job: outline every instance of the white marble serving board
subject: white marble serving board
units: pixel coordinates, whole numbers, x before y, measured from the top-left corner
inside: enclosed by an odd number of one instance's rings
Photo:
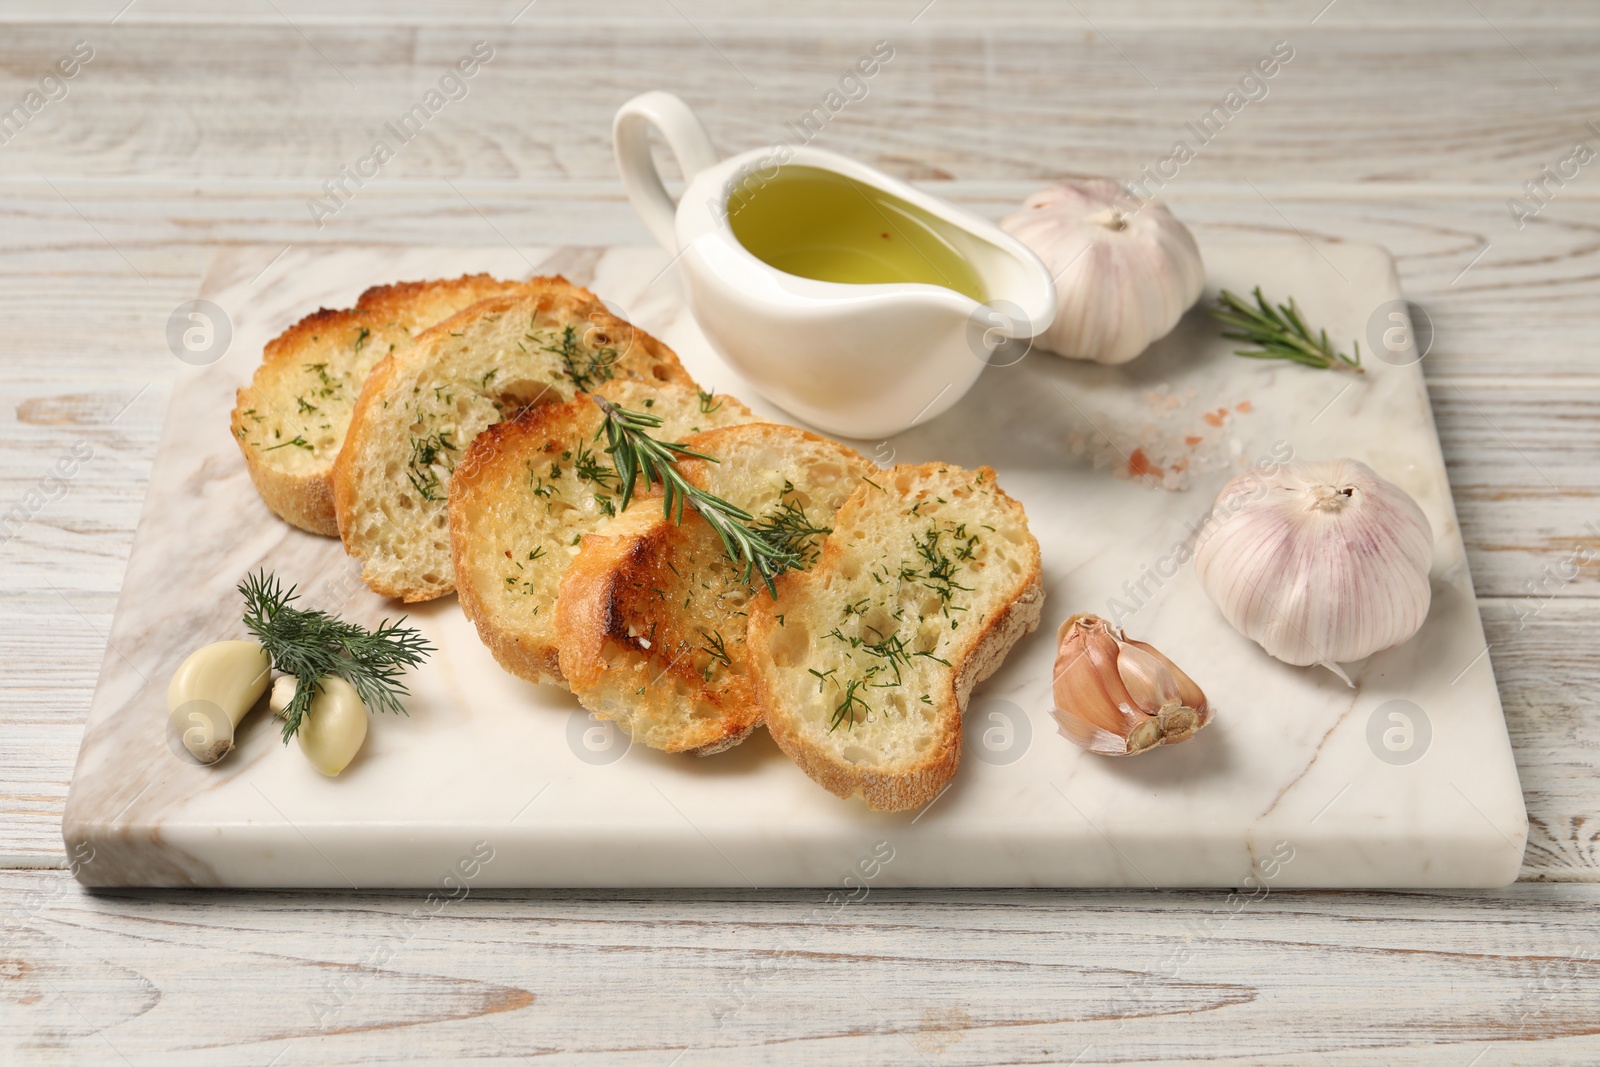
[[[992,366],[953,411],[886,442],[857,442],[877,460],[994,465],[1004,488],[1024,504],[1042,547],[1047,594],[1043,624],[972,697],[964,759],[951,788],[923,811],[887,816],[829,795],[792,765],[761,730],[740,748],[705,760],[650,752],[589,718],[565,691],[527,684],[501,671],[450,598],[410,612],[440,651],[411,677],[410,717],[374,716],[365,750],[338,780],[321,777],[260,710],[245,722],[240,748],[219,766],[202,769],[174,755],[165,736],[167,678],[187,653],[205,642],[243,635],[234,584],[259,565],[300,586],[307,602],[369,622],[401,610],[361,588],[337,542],[289,529],[258,501],[227,427],[233,390],[252,373],[265,341],[315,306],[346,306],[370,283],[484,270],[511,277],[556,270],[592,288],[676,349],[695,378],[781,418],[709,350],[685,309],[667,256],[651,248],[335,250],[231,249],[214,263],[200,295],[226,310],[234,336],[224,359],[180,370],[68,800],[63,833],[79,879],[94,885],[432,888],[452,897],[470,886],[828,886],[856,896],[867,886],[1247,886],[1252,894],[1284,887],[1488,887],[1516,878],[1527,834],[1524,806],[1420,368],[1409,351],[1381,362],[1370,351],[1369,322],[1387,326],[1401,294],[1391,260],[1375,246],[1297,244],[1206,247],[1210,286],[1296,297],[1306,316],[1342,343],[1359,337],[1369,371],[1364,378],[1237,358],[1201,309],[1134,364],[1104,369],[1033,352],[1011,366]],[[1289,448],[1300,458],[1351,456],[1365,461],[1416,497],[1436,533],[1432,613],[1414,640],[1351,667],[1354,689],[1323,669],[1286,667],[1228,628],[1174,552],[1230,473]],[[1115,613],[1120,598],[1129,634],[1161,647],[1203,686],[1217,715],[1191,742],[1126,760],[1090,756],[1058,736],[1049,710],[1055,627],[1072,612]],[[1162,440],[1192,453],[1173,490],[1125,476],[1136,445],[1159,462]]]

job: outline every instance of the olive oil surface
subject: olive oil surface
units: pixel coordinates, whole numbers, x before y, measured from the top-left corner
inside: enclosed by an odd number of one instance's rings
[[[728,209],[732,233],[749,252],[777,270],[815,280],[848,284],[921,283],[953,289],[981,303],[985,299],[981,282],[970,262],[943,236],[943,220],[898,197],[823,168],[783,165],[774,178],[764,181],[752,174],[729,198]]]

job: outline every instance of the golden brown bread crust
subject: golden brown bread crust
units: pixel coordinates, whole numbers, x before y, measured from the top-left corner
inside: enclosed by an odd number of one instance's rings
[[[973,688],[996,671],[1015,642],[1038,627],[1044,599],[1038,542],[1029,534],[1030,566],[1020,579],[1018,592],[968,639],[965,651],[955,660],[932,741],[920,761],[886,770],[844,762],[809,736],[798,719],[785,714],[779,668],[769,652],[783,615],[801,610],[812,584],[828,582],[844,553],[836,536],[825,541],[821,558],[810,571],[782,576],[776,601],[758,601],[751,609],[749,629],[753,691],[763,707],[763,719],[774,741],[808,776],[839,797],[861,796],[875,811],[903,811],[920,807],[934,800],[957,772],[963,748],[962,720]],[[862,488],[840,509],[837,528],[848,528],[854,510],[870,498],[871,489]],[[993,469],[984,467],[973,472],[991,485],[996,496],[1022,516],[1021,506],[998,487]],[[918,466],[902,465],[887,474],[931,475],[951,468],[947,464],[933,463]]]
[[[356,307],[382,322],[397,324],[415,335],[481,300],[535,292],[554,287],[564,288],[586,300],[600,302],[594,293],[560,275],[541,275],[526,280],[502,281],[484,272],[451,279],[401,282],[367,288],[359,297]]]
[[[456,588],[462,607],[503,668],[530,681],[562,684],[555,610],[561,576],[578,553],[576,539],[601,527],[614,515],[619,502],[614,467],[597,435],[604,421],[594,395],[627,409],[650,412],[664,420],[654,435],[665,440],[680,440],[709,427],[757,421],[745,406],[732,398],[720,397],[713,403],[680,386],[612,380],[567,402],[529,409],[480,433],[456,468],[449,489],[450,540]]]
[[[486,494],[503,491],[506,478],[517,473],[494,461],[504,455],[547,454],[558,448],[558,441],[578,430],[576,414],[571,404],[553,404],[524,409],[511,418],[489,427],[474,441],[453,475],[449,495],[453,571],[457,575],[456,590],[463,613],[472,621],[479,636],[499,664],[510,673],[530,681],[558,683],[562,681],[556,652],[513,628],[492,625],[492,610],[473,581],[462,579],[469,564],[466,547],[476,510]]]
[[[362,579],[376,592],[411,602],[430,600],[454,591],[451,551],[446,547],[435,571],[419,573],[410,561],[384,556],[362,535],[360,520],[369,510],[384,511],[379,494],[391,491],[384,459],[403,451],[404,423],[397,421],[414,393],[411,381],[467,357],[460,337],[483,324],[527,318],[545,328],[572,326],[583,330],[584,344],[615,349],[614,359],[605,365],[606,378],[697,388],[671,349],[651,335],[618,318],[585,291],[571,286],[551,286],[532,292],[481,301],[418,335],[413,348],[386,356],[368,376],[352,413],[350,427],[333,469],[333,500],[338,529],[348,553],[362,561]],[[555,369],[561,361],[531,344],[514,357],[503,353],[545,384],[534,395],[498,396],[498,386],[457,382],[457,406],[493,407],[510,412],[522,407],[567,402],[586,382]],[[444,501],[414,501],[401,488],[403,520],[416,528],[435,518],[448,524]],[[454,438],[455,449],[468,450],[478,434],[474,429]],[[483,422],[501,421],[493,414]]]
[[[262,363],[249,386],[238,390],[229,429],[240,449],[259,494],[272,512],[299,528],[322,535],[336,535],[330,480],[331,462],[294,470],[273,453],[284,446],[281,431],[275,430],[273,436],[252,436],[270,420],[275,423],[292,423],[296,414],[287,407],[297,401],[277,395],[290,386],[291,363],[327,362],[331,355],[355,344],[353,338],[377,338],[373,345],[409,344],[409,334],[383,326],[375,316],[358,309],[321,309],[305,317],[265,345]],[[339,338],[336,349],[327,342]]]
[[[317,309],[265,344],[262,363],[248,386],[238,390],[229,428],[245,459],[252,480],[270,511],[303,530],[329,536],[338,536],[332,489],[332,466],[349,417],[333,414],[326,429],[327,449],[314,439],[315,458],[279,452],[301,446],[285,445],[281,426],[303,424],[294,378],[302,368],[316,363],[327,367],[330,379],[348,399],[358,394],[369,365],[384,354],[409,348],[418,332],[482,299],[560,286],[595,301],[594,295],[556,275],[521,281],[502,281],[481,273],[450,279],[396,283],[368,288],[351,309]],[[274,437],[261,433],[269,421],[281,429]]]
[[[338,533],[333,504],[331,480],[327,471],[304,473],[289,472],[273,469],[262,459],[260,450],[245,445],[241,439],[243,416],[237,408],[231,421],[235,440],[239,442],[250,476],[262,500],[275,515],[299,529],[325,536],[336,537]],[[241,389],[239,404],[245,403]]]
[[[742,568],[729,559],[720,538],[698,513],[686,508],[681,525],[665,519],[658,503],[637,506],[585,539],[556,600],[561,666],[571,688],[589,710],[623,723],[634,740],[667,751],[708,755],[740,743],[761,721],[761,708],[751,691],[744,632],[748,600],[768,595],[761,581],[745,582]],[[809,520],[824,526],[870,465],[855,450],[796,427],[772,424],[750,424],[700,432],[683,443],[695,451],[718,457],[716,463],[686,457],[677,464],[684,479],[751,512],[759,523],[786,500],[807,507]]]
[[[637,502],[596,533],[585,535],[579,553],[565,571],[556,603],[557,625],[569,663],[560,671],[568,684],[588,688],[598,683],[604,667],[603,651],[621,622],[612,607],[617,597],[616,587],[628,581],[617,569],[646,551],[642,540],[661,520],[659,497]],[[627,640],[632,647],[637,647],[637,641]]]
[[[563,636],[559,656],[566,679],[575,692],[584,693],[599,687],[610,647],[627,648],[637,657],[630,666],[615,664],[613,670],[626,670],[631,681],[676,701],[696,699],[697,711],[692,721],[671,730],[652,732],[641,721],[637,739],[665,751],[709,756],[741,743],[760,722],[760,705],[752,699],[740,660],[719,673],[715,686],[701,676],[711,656],[698,648],[708,639],[686,631],[672,611],[652,612],[653,588],[674,588],[682,582],[673,566],[685,574],[694,572],[695,530],[711,533],[704,520],[691,510],[685,512],[684,527],[663,523],[659,498],[642,500],[596,534],[586,535],[579,553],[563,579],[557,602],[557,627]],[[637,632],[630,620],[651,620],[651,635]],[[606,718],[617,714],[591,707]]]
[[[811,778],[842,799],[859,794],[871,809],[882,811],[905,811],[919,808],[935,799],[957,772],[963,750],[963,719],[973,688],[999,668],[1011,646],[1038,627],[1042,611],[1043,589],[1038,576],[1002,614],[989,622],[978,644],[958,675],[951,690],[962,715],[941,719],[938,735],[923,763],[906,771],[889,773],[870,768],[847,767],[807,743],[804,737],[787,728],[787,721],[764,715],[768,730],[780,749]],[[751,616],[752,643],[771,630],[767,615]],[[756,672],[771,671],[770,662],[757,658]],[[763,673],[757,691],[771,691]]]

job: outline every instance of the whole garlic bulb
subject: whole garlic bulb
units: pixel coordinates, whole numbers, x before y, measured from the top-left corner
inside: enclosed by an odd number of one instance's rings
[[[1410,639],[1422,625],[1430,606],[1431,529],[1420,508],[1405,492],[1359,461],[1343,460],[1285,464],[1267,473],[1252,471],[1232,480],[1219,494],[1195,554],[1198,573],[1205,590],[1231,624],[1274,657],[1294,665],[1322,664],[1350,683],[1339,663],[1356,661]]]
[[[1029,196],[1020,210],[1004,218],[999,225],[1036,253],[1055,277],[1059,309],[1052,325],[1041,337],[1041,345],[1065,357],[1109,364],[1127,363],[1171,330],[1203,291],[1205,274],[1200,252],[1189,230],[1163,205],[1150,202],[1134,208],[1120,185],[1110,179],[1097,178],[1049,187]]]

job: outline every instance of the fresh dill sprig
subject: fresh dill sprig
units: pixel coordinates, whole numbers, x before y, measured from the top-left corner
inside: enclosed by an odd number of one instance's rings
[[[847,682],[843,697],[834,710],[829,729],[830,733],[841,725],[845,725],[851,730],[857,721],[857,707],[860,708],[861,719],[866,720],[871,716],[871,708],[864,699],[857,695],[857,690],[866,684],[863,679],[852,679]]]
[[[928,566],[925,577],[914,570],[902,567],[901,580],[921,580],[921,584],[935,593],[945,605],[946,613],[955,593],[972,591],[972,587],[962,585],[954,579],[959,567],[956,561],[946,554],[940,543],[942,533],[935,524],[928,529],[925,539],[913,537],[913,543],[919,556]]]
[[[447,432],[436,432],[425,437],[410,439],[412,453],[407,472],[408,479],[426,501],[438,502],[445,499],[443,487],[437,472],[432,468],[443,459],[447,467],[453,469],[453,461],[444,453],[457,451]]]
[[[285,590],[278,579],[262,570],[250,575],[237,587],[245,603],[244,624],[268,653],[275,668],[297,678],[296,694],[283,713],[282,737],[285,744],[298,732],[324,677],[332,674],[350,683],[368,709],[407,714],[398,697],[409,693],[400,678],[406,668],[419,665],[434,649],[416,629],[401,626],[404,618],[391,625],[386,618],[374,631],[322,611],[289,606],[298,597],[294,586]]]
[[[818,679],[819,686],[818,690],[819,696],[823,691],[824,685],[828,677],[836,673],[837,668],[832,668],[825,672],[819,671],[813,668],[809,668],[807,672],[814,676]]]
[[[592,352],[587,352],[579,341],[575,327],[567,324],[563,330],[559,343],[541,345],[542,350],[562,357],[567,374],[579,391],[589,392],[597,384],[608,381],[615,375],[614,365],[620,356],[614,347],[604,347]],[[538,340],[530,332],[528,340]]]
[[[689,483],[675,468],[678,458],[688,456],[715,462],[719,460],[676,443],[659,441],[646,432],[664,424],[660,416],[621,408],[598,396],[591,397],[606,417],[595,438],[605,435],[619,482],[619,511],[626,508],[639,481],[647,491],[655,483],[662,484],[664,515],[681,525],[685,503],[693,507],[717,533],[730,558],[744,566],[744,581],[748,583],[754,571],[760,574],[772,595],[776,598],[775,576],[803,563],[798,555],[749,525],[753,516],[732,504]]]
[[[862,651],[884,662],[868,667],[868,677],[875,675],[882,669],[891,669],[894,674],[894,685],[902,685],[901,665],[910,666],[912,653],[907,649],[902,639],[896,634],[890,634],[875,643],[863,642]]]
[[[710,658],[701,674],[706,682],[710,682],[718,664],[725,668],[732,667],[732,662],[725,645],[725,640],[719,630],[708,631],[702,628],[697,631],[706,643],[698,648]]]
[[[731,666],[731,659],[727,652],[724,639],[720,631],[700,629],[696,631],[704,638],[706,643],[701,648],[713,660],[720,663],[724,666]]]
[[[797,503],[785,501],[753,525],[754,531],[781,549],[792,554],[800,561],[798,565],[803,569],[814,563],[820,551],[818,539],[832,533],[832,527],[813,524],[806,514],[803,507]]]
[[[1234,351],[1237,356],[1260,359],[1281,359],[1321,369],[1334,369],[1363,374],[1358,341],[1353,343],[1354,357],[1344,356],[1330,342],[1325,329],[1314,337],[1305,325],[1292,298],[1286,304],[1270,305],[1257,285],[1253,292],[1257,306],[1253,308],[1226,288],[1219,295],[1219,308],[1211,311],[1213,318],[1235,329],[1223,333],[1223,337],[1258,345],[1256,349]]]
[[[606,488],[615,476],[615,471],[610,467],[603,465],[588,447],[579,447],[573,460],[575,473],[579,478]]]

